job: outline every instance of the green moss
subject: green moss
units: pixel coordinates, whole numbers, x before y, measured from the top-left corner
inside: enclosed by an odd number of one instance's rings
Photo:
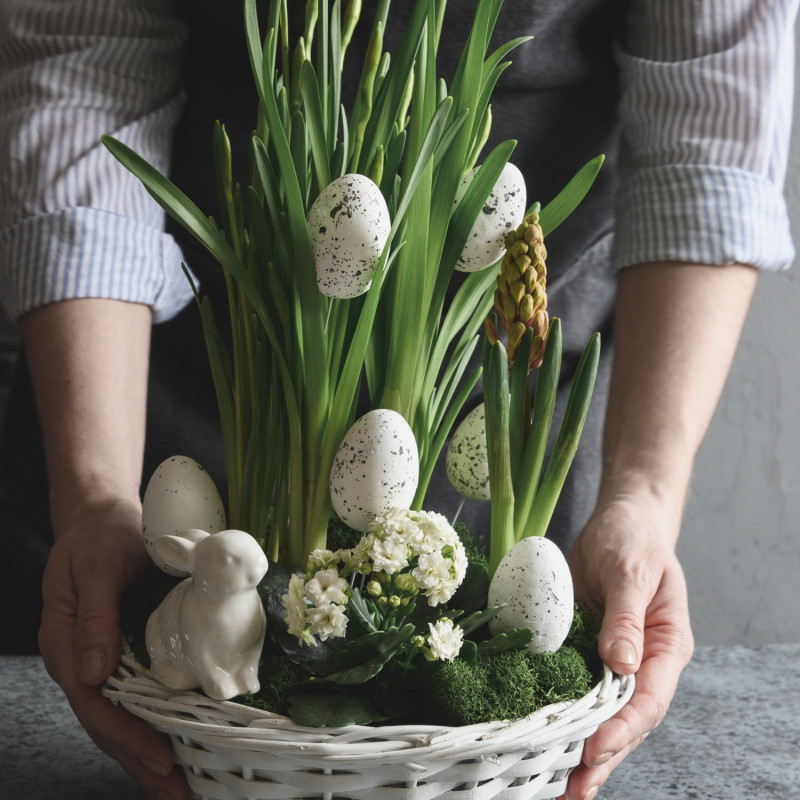
[[[286,714],[288,706],[287,697],[296,688],[297,684],[308,679],[308,675],[299,667],[290,661],[278,652],[264,655],[259,666],[259,676],[260,690],[256,695],[250,694],[237,698],[237,702],[257,708],[279,714]]]
[[[551,703],[576,699],[587,693],[592,686],[593,678],[581,654],[572,647],[564,646],[555,654],[531,654],[525,650],[506,651],[470,664],[460,659],[450,662],[433,662],[414,672],[410,684],[402,688],[405,696],[417,698],[416,714],[424,715],[425,721],[432,724],[465,725],[501,719],[514,719],[526,716]]]
[[[470,563],[474,563],[481,564],[488,567],[488,560],[485,546],[481,539],[468,528],[467,525],[461,522],[455,522],[454,528],[465,549],[467,558]]]
[[[333,551],[350,549],[356,546],[364,534],[349,527],[340,520],[336,516],[332,516],[328,523],[327,540],[327,545],[328,549]]]
[[[603,665],[597,652],[597,641],[601,623],[594,613],[584,605],[576,602],[572,626],[564,644],[572,647],[580,653],[592,675],[595,682],[599,681],[603,672]]]

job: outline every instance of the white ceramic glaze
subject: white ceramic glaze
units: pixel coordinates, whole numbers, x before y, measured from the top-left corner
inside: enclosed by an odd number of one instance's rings
[[[154,544],[158,555],[167,565],[191,575],[173,589],[149,618],[146,628],[146,645],[151,661],[151,671],[154,678],[169,688],[181,690],[199,688],[214,700],[224,700],[259,689],[258,666],[266,628],[266,616],[256,587],[267,571],[267,559],[260,546],[250,534],[237,530],[227,530],[211,534],[196,529],[176,535],[164,535]]]

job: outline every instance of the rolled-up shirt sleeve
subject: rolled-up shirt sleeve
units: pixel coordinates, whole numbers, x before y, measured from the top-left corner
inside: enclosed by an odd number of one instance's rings
[[[166,0],[119,0],[99,3],[88,0],[8,0],[0,6],[0,295],[12,318],[49,303],[81,297],[104,297],[151,305],[156,322],[171,318],[192,299],[191,289],[180,268],[182,254],[172,237],[164,232],[165,215],[141,184],[109,154],[99,139],[108,133],[125,142],[161,171],[167,172],[175,127],[181,111],[181,60],[185,29]]]
[[[613,263],[616,268],[656,261],[682,261],[712,264],[743,263],[766,269],[784,269],[792,264],[794,252],[783,188],[791,129],[794,68],[794,29],[798,0],[726,0],[722,2],[698,2],[694,0],[633,0],[627,32],[618,49],[622,89],[620,109],[622,133]]]

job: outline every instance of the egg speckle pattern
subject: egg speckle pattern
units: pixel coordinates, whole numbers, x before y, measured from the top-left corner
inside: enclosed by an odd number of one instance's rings
[[[451,438],[446,455],[446,473],[452,485],[465,497],[476,500],[490,500],[489,472],[485,426],[485,408],[482,402],[464,418]]]
[[[389,409],[374,409],[357,420],[345,436],[335,456],[330,477],[330,492],[334,510],[344,523],[358,531],[366,531],[374,519],[394,507],[406,508],[411,505],[417,488],[419,476],[419,461],[417,445],[412,430],[402,415]]]
[[[358,297],[369,289],[379,259],[390,233],[391,224],[387,206],[378,186],[368,177],[358,174],[349,174],[335,180],[323,189],[312,205],[307,217],[307,227],[316,269],[317,283],[321,292],[327,296],[343,299]]]
[[[526,189],[523,175],[515,165],[507,163],[503,169],[494,187],[490,193],[469,234],[460,257],[456,264],[456,269],[465,272],[475,272],[488,267],[497,262],[504,255],[506,234],[523,222],[526,209]],[[476,168],[464,175],[456,194],[455,205],[460,201],[477,172]]]
[[[520,541],[503,557],[492,579],[488,595],[488,607],[507,604],[488,624],[493,635],[528,626],[534,631],[534,636],[527,648],[533,653],[552,653],[560,648],[569,632],[574,612],[574,590],[568,564],[557,545],[544,537],[530,536]]]
[[[190,457],[175,456],[165,460],[157,467],[149,481],[143,499],[142,522],[145,545],[154,563],[167,573],[178,576],[188,574],[166,564],[156,552],[155,542],[165,535],[173,535],[191,529],[197,529],[210,533],[226,530],[224,506],[214,483],[205,469]]]

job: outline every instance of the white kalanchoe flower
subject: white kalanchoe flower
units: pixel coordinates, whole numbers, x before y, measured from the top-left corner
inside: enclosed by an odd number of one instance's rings
[[[313,568],[318,569],[326,569],[330,567],[335,567],[341,560],[342,551],[338,551],[334,552],[329,550],[321,549],[316,549],[311,552],[308,561],[308,565],[309,569]]]
[[[333,637],[341,637],[345,635],[347,623],[346,609],[349,600],[347,580],[341,577],[336,564],[342,563],[338,553],[316,549],[309,560],[309,572],[311,576],[307,581],[299,575],[291,575],[287,592],[282,599],[286,614],[284,618],[289,633],[296,636],[301,645],[317,645],[317,637],[324,641]],[[335,565],[322,569],[314,567],[331,561]]]
[[[318,607],[310,607],[307,612],[311,633],[317,635],[323,642],[330,638],[337,638],[345,636],[347,623],[346,606],[333,603],[329,603]]]
[[[313,606],[320,607],[330,604],[346,604],[348,599],[346,593],[347,581],[339,577],[339,573],[335,566],[327,569],[317,571],[311,579],[305,583],[305,597]]]
[[[444,617],[433,623],[429,623],[429,629],[428,646],[433,659],[452,662],[459,654],[463,642],[464,630],[459,626],[454,624],[450,618]]]
[[[383,571],[393,576],[408,566],[412,559],[417,559],[416,565],[410,572],[419,590],[424,591],[429,605],[434,606],[449,600],[465,577],[468,562],[465,551],[457,533],[444,516],[435,512],[429,512],[394,508],[371,523],[369,532],[353,551],[364,557],[364,562],[373,562],[374,571]]]
[[[283,605],[287,613],[284,619],[290,634],[296,636],[301,644],[315,645],[316,641],[307,628],[306,615],[307,606],[304,595],[304,582],[301,576],[291,575],[288,587],[288,593],[282,596]]]
[[[411,573],[420,589],[428,599],[428,604],[433,607],[441,603],[445,603],[452,597],[459,585],[454,576],[453,560],[444,556],[440,551],[429,553],[420,554],[418,565]]]
[[[353,565],[357,565],[356,570],[364,564],[371,561],[371,552],[375,538],[374,534],[368,533],[359,541],[352,551],[352,559]]]
[[[409,547],[400,534],[389,534],[385,538],[375,537],[371,551],[374,572],[384,572],[391,575],[402,570],[408,566]]]

